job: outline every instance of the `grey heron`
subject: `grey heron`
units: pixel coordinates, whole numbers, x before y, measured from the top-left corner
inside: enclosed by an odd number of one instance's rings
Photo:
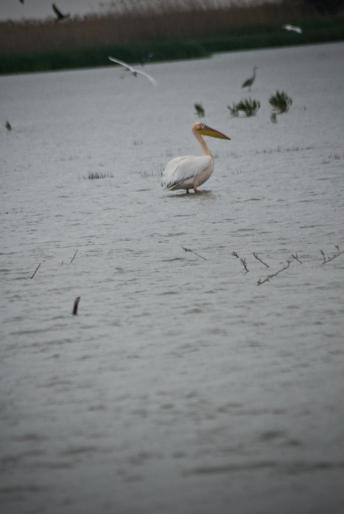
[[[241,87],[244,88],[248,87],[248,90],[251,91],[251,87],[253,84],[255,80],[256,76],[256,71],[258,68],[259,67],[255,66],[253,68],[253,75],[249,78],[244,81]]]

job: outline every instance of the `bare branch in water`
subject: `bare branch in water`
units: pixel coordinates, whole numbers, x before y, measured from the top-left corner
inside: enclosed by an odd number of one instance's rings
[[[286,262],[286,263],[282,268],[278,270],[274,273],[268,275],[264,278],[258,280],[257,283],[258,286],[263,284],[267,282],[278,275],[282,272],[288,269],[292,261],[289,258]]]
[[[295,254],[292,254],[291,257],[301,264],[302,264],[302,262],[298,256],[296,252]]]
[[[78,313],[78,308],[80,300],[81,297],[79,296],[77,297],[76,297],[74,301],[72,314],[75,315],[79,314]]]
[[[76,249],[70,261],[70,264],[72,264],[78,252],[78,248],[77,251]]]
[[[41,265],[41,263],[39,263],[35,269],[33,273],[30,277],[30,279],[33,279],[35,276],[37,272]]]
[[[250,271],[249,270],[247,266],[246,259],[244,258],[240,258],[240,262],[241,262],[244,268],[246,273]]]
[[[253,251],[253,256],[267,268],[271,267],[266,263],[254,252]]]
[[[327,257],[323,250],[320,250],[321,256],[322,254],[323,260],[322,265],[332,261],[341,255],[344,254],[344,250],[340,250],[340,249],[339,245],[335,245],[335,247],[337,251],[338,252],[329,257]]]
[[[181,248],[186,252],[190,252],[192,253],[198,257],[204,260],[208,260],[207,259],[193,250],[182,246]]]
[[[320,252],[323,258],[323,260],[322,264],[326,263],[326,259],[327,260],[325,252],[321,249]]]
[[[238,258],[243,266],[246,273],[250,272],[249,271],[248,266],[247,268],[247,263],[245,258],[240,257],[236,251],[233,251],[232,254],[234,257]]]

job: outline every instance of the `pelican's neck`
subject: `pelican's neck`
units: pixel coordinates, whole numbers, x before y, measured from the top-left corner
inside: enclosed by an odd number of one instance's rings
[[[194,136],[200,144],[202,148],[204,154],[213,157],[211,151],[210,151],[206,142],[202,136],[193,128],[192,131]]]

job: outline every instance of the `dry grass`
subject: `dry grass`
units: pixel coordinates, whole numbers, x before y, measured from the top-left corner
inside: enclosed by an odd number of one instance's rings
[[[177,2],[175,6],[161,2],[162,6],[158,8],[156,4],[139,12],[129,11],[106,16],[78,18],[71,19],[60,23],[50,20],[44,22],[16,23],[0,23],[0,51],[2,55],[26,52],[30,53],[48,51],[105,47],[113,45],[126,45],[144,42],[172,40],[181,40],[225,34],[232,30],[244,27],[248,30],[253,26],[280,26],[287,20],[291,22],[299,21],[309,14],[302,5],[302,1],[290,0],[281,4],[269,4],[247,7],[238,6],[207,9],[202,2],[191,0],[182,8],[181,3]]]
[[[93,67],[108,64],[106,55],[114,55],[121,60],[134,63],[152,61],[162,61],[205,57],[217,52],[251,49],[268,47],[305,44],[344,40],[344,15],[322,16],[305,6],[304,0],[285,0],[278,4],[267,3],[250,7],[226,6],[218,0],[217,8],[206,8],[209,0],[172,0],[168,3],[151,0],[152,3],[141,5],[140,10],[123,10],[111,15],[69,19],[58,23],[52,20],[41,22],[19,23],[0,23],[0,74]],[[301,35],[284,31],[281,26],[286,22],[301,25],[304,30]]]

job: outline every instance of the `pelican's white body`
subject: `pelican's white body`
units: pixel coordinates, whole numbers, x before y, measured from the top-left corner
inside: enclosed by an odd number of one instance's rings
[[[196,123],[192,126],[192,132],[194,136],[199,143],[204,154],[200,156],[189,155],[176,157],[168,162],[162,176],[162,186],[170,190],[185,189],[188,193],[191,188],[196,192],[199,192],[197,188],[207,180],[213,172],[214,168],[214,158],[210,151],[206,142],[201,135],[230,140],[227,135],[200,122]]]
[[[186,156],[180,156],[173,159],[168,162],[162,176],[162,185],[170,190],[185,189],[185,190],[196,189],[207,180],[209,179],[214,169],[214,160],[211,155],[195,156],[190,155]]]

